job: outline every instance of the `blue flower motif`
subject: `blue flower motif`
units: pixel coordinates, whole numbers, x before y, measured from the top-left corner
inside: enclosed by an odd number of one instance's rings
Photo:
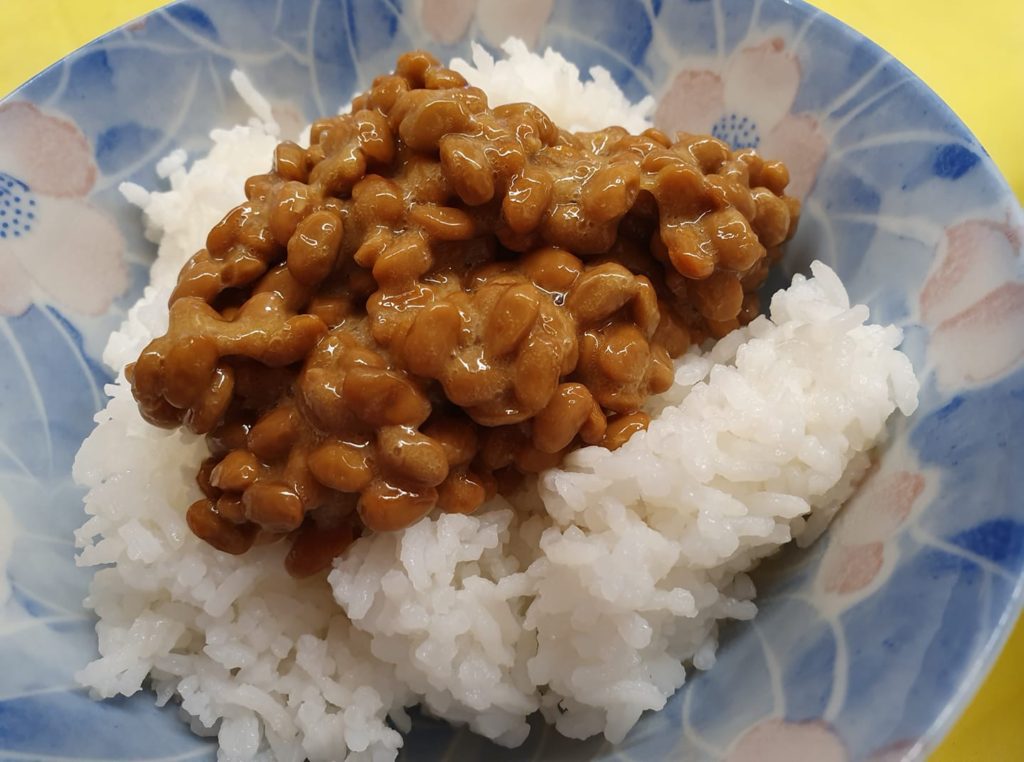
[[[9,174],[0,171],[0,239],[5,239],[9,237],[18,238],[31,231],[36,217],[36,200],[27,183]]]
[[[751,118],[734,113],[725,114],[715,122],[711,130],[712,136],[724,141],[735,149],[757,148],[761,141],[760,135],[756,122]]]

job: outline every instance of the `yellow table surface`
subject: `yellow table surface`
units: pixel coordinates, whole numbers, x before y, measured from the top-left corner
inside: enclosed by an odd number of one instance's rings
[[[816,0],[817,5],[867,35],[906,64],[950,104],[984,145],[1019,197],[1024,200],[1024,0],[975,0],[971,2],[938,3],[933,0]],[[163,4],[152,0],[0,0],[0,94],[8,92],[38,71],[80,45],[110,29]],[[1024,759],[1024,621],[1020,623],[976,698],[931,758],[931,762],[1013,762]]]

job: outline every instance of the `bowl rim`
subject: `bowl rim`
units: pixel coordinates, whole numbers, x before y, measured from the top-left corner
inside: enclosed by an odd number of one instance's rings
[[[998,660],[1018,622],[1024,625],[1024,568],[1023,566],[997,622],[992,626],[984,643],[978,647],[978,657],[965,669],[965,674],[948,697],[941,711],[934,715],[924,731],[904,753],[907,760],[919,759],[939,746],[976,696]],[[914,90],[927,98],[930,106],[959,126],[984,153],[987,173],[1000,193],[1000,201],[1010,200],[1010,213],[1024,226],[1024,207],[1001,170],[974,132],[931,86],[897,57],[869,37],[827,11],[805,0],[745,0],[752,5],[766,3],[787,6],[808,17],[820,17],[838,34],[871,50],[874,55],[884,58],[910,81]],[[106,41],[147,19],[180,5],[208,5],[217,0],[170,0],[146,12],[139,14],[78,46],[28,78],[0,98],[0,107],[27,98],[19,98],[20,93],[56,68],[78,59]],[[722,0],[711,0],[717,4]],[[386,0],[372,0],[379,3]]]
[[[1008,598],[1009,603],[1000,613],[998,622],[990,630],[984,644],[978,650],[978,656],[967,670],[965,677],[957,683],[941,711],[933,717],[927,728],[906,753],[906,759],[918,759],[938,748],[978,694],[1005,648],[1018,622],[1024,624],[1024,566],[1022,566],[1013,590]],[[827,22],[849,40],[864,44],[889,59],[898,71],[908,76],[913,88],[929,98],[932,107],[960,126],[981,148],[985,155],[987,172],[1000,191],[1000,200],[1012,200],[1011,212],[1024,225],[1024,207],[1004,174],[991,158],[984,145],[971,128],[930,85],[887,49],[830,13],[804,0],[756,0],[756,2],[778,2],[798,8],[804,12],[823,15]]]
[[[938,747],[947,736],[979,692],[1003,651],[1018,622],[1024,623],[1024,567],[1022,567],[1005,607],[985,642],[979,649],[978,655],[950,695],[941,711],[933,717],[927,728],[906,752],[905,759],[917,759]],[[877,53],[885,57],[902,73],[908,75],[913,87],[927,97],[933,107],[957,123],[985,154],[988,174],[993,178],[1002,198],[1012,200],[1011,212],[1024,225],[1024,207],[1010,186],[1007,179],[973,131],[942,97],[926,82],[898,58],[873,40],[838,18],[805,0],[750,0],[755,3],[778,2],[800,9],[805,13],[821,15],[841,34],[849,40],[864,44]]]

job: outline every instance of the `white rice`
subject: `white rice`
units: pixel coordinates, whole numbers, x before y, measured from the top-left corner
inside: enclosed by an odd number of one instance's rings
[[[659,710],[685,679],[684,662],[703,670],[713,666],[718,620],[754,617],[753,585],[743,572],[797,534],[809,538],[822,530],[868,465],[868,452],[884,435],[886,419],[897,409],[908,416],[915,408],[918,387],[897,328],[869,325],[867,307],[850,307],[844,287],[829,268],[815,263],[810,280],[799,276],[772,300],[770,313],[722,340],[709,352],[691,351],[677,363],[675,386],[650,404],[656,420],[617,451],[582,448],[511,503],[500,496],[473,516],[428,517],[405,531],[362,538],[323,576],[296,582],[283,569],[283,543],[236,556],[222,554],[191,535],[183,509],[199,497],[193,474],[207,450],[203,438],[143,423],[122,372],[107,391],[112,397],[75,461],[74,478],[87,488],[87,523],[79,530],[80,564],[98,569],[85,604],[96,610],[100,657],[77,675],[99,697],[134,694],[149,682],[161,704],[175,698],[197,732],[218,735],[220,760],[394,760],[413,704],[511,747],[527,738],[527,716],[538,710],[565,735],[581,738],[603,732],[612,743],[621,740],[646,709]],[[178,151],[159,167],[171,190],[153,193],[127,185],[124,194],[145,211],[149,233],[160,245],[151,285],[108,345],[103,359],[118,370],[167,327],[166,301],[178,271],[226,209],[239,202],[245,177],[265,170],[276,139],[276,125],[254,120],[248,125],[213,132],[212,152],[186,169],[187,157]],[[495,64],[475,52],[476,69],[456,67],[500,101],[531,100],[563,124],[595,129],[611,120],[641,131],[650,104],[631,106],[611,80],[597,71],[589,84],[551,50],[542,58],[508,43],[509,60]],[[242,76],[234,83],[249,98],[259,97]],[[261,98],[255,106],[266,119],[270,108]]]
[[[460,58],[453,59],[450,65],[472,85],[485,89],[491,106],[520,102],[533,103],[546,113],[556,124],[572,131],[596,131],[615,124],[633,133],[639,133],[652,126],[650,121],[655,105],[654,97],[648,95],[636,104],[631,103],[618,87],[607,70],[599,66],[592,67],[588,73],[591,79],[583,81],[578,68],[550,47],[542,55],[531,53],[523,40],[510,38],[501,45],[507,57],[497,61],[479,44],[472,44],[472,64]]]

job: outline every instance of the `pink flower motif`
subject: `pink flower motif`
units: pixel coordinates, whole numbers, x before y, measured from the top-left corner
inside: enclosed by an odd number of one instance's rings
[[[808,113],[790,114],[801,79],[800,61],[787,49],[783,39],[776,37],[765,41],[739,47],[722,63],[711,61],[696,63],[678,72],[660,98],[655,118],[656,126],[668,132],[710,133],[728,142],[735,148],[754,147],[765,157],[784,161],[790,172],[791,180],[788,192],[800,198],[805,197],[812,187],[826,151],[827,142],[816,117]]]
[[[791,762],[795,760],[813,760],[817,762],[845,762],[848,758],[844,745],[828,724],[821,721],[799,722],[788,722],[778,719],[764,720],[752,727],[738,739],[726,758],[726,762]]]
[[[870,474],[833,524],[829,534],[829,544],[821,565],[819,581],[825,592],[840,595],[848,595],[866,590],[876,579],[885,566],[887,542],[907,519],[926,486],[924,474],[903,470],[886,472],[876,471]]]
[[[854,593],[867,587],[878,574],[884,564],[884,543],[876,542],[847,546],[841,543],[830,546],[822,567],[822,572],[825,579],[824,589],[828,592],[844,595]]]
[[[919,303],[921,321],[933,331],[927,355],[941,385],[954,388],[992,381],[1013,368],[1024,358],[1024,283],[1018,278],[1024,231],[1005,222],[976,219],[966,221],[948,228],[936,254],[936,265],[921,291]]]
[[[19,315],[37,298],[49,298],[74,311],[89,314],[101,314],[128,283],[122,259],[123,239],[113,222],[85,199],[96,180],[97,170],[86,137],[69,121],[43,114],[36,106],[21,101],[0,106],[0,315]]]
[[[514,3],[502,0],[422,0],[421,16],[425,30],[436,40],[445,44],[451,44],[461,39],[466,33],[475,14],[480,32],[486,40],[495,45],[499,45],[509,37],[520,37],[531,47],[535,45],[552,11],[554,0],[520,0]]]
[[[468,29],[476,7],[476,0],[422,0],[421,11],[421,18],[425,29],[434,39],[444,44],[452,44],[461,39]]]

